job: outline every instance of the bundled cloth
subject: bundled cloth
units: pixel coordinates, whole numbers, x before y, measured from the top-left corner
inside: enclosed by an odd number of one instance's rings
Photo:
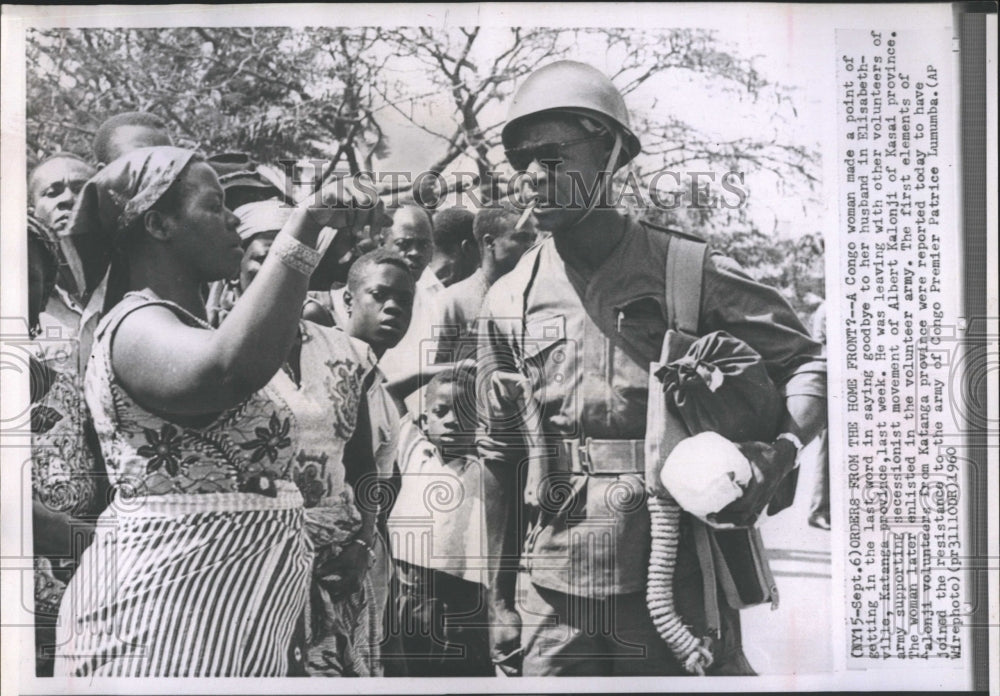
[[[723,526],[716,521],[715,515],[740,498],[753,479],[751,460],[754,442],[771,442],[776,435],[784,412],[783,398],[767,373],[762,357],[748,345],[725,332],[717,331],[695,341],[684,355],[657,370],[655,375],[662,381],[668,408],[679,416],[692,437],[682,441],[670,452],[661,471],[661,481],[682,508],[714,526]]]
[[[88,549],[62,600],[54,675],[133,677],[162,676],[221,677],[286,676],[294,628],[305,606],[313,554],[304,531],[303,499],[294,484],[277,480],[277,497],[248,493],[173,494],[127,498],[121,495],[100,518],[95,541]]]
[[[784,401],[768,374],[762,357],[746,343],[723,331],[715,331],[695,341],[683,356],[661,367],[656,373],[667,396],[668,406],[679,415],[690,433],[714,432],[732,442],[769,441],[775,436],[784,408]]]

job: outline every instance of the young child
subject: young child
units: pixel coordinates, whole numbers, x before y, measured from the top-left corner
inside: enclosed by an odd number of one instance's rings
[[[482,505],[482,483],[479,463],[475,456],[475,397],[472,379],[463,371],[450,370],[437,374],[427,386],[421,413],[405,420],[400,430],[399,463],[402,475],[401,491],[388,523],[400,586],[393,629],[400,636],[406,664],[396,667],[410,676],[492,676],[494,672],[490,658],[486,593],[481,577],[486,559]]]

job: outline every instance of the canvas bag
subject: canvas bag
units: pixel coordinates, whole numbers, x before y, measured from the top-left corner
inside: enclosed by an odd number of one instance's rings
[[[706,397],[709,391],[690,389],[666,393],[662,378],[671,373],[677,375],[686,355],[690,366],[699,361],[691,357],[713,359],[721,345],[723,366],[738,371],[740,363],[753,374],[746,386],[755,381],[766,391],[770,380],[762,381],[748,357],[755,352],[744,344],[746,351],[736,346],[732,337],[698,336],[704,262],[707,251],[706,243],[672,235],[667,250],[665,297],[668,326],[659,363],[651,363],[645,453],[647,487],[653,490],[659,483],[660,467],[677,443],[693,434],[692,428],[709,429],[724,428],[734,435],[758,436],[766,441],[773,437],[767,424],[757,433],[741,427],[723,400]],[[704,586],[708,630],[718,630],[719,622],[715,588],[717,582],[730,607],[739,609],[767,602],[777,607],[778,595],[761,537],[756,527],[716,530],[693,516],[688,516],[691,522]],[[755,398],[748,390],[745,396],[755,403],[764,403],[767,418],[777,427],[781,415],[770,398]],[[725,358],[734,358],[727,367]]]

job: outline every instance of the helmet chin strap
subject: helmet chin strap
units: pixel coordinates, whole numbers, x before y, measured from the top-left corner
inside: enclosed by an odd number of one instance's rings
[[[588,218],[596,207],[598,202],[603,196],[605,190],[611,186],[612,177],[619,159],[622,148],[622,136],[619,130],[615,128],[615,141],[606,165],[599,175],[600,187],[600,191],[595,191],[595,194],[582,215],[572,223],[572,227],[578,225]]]

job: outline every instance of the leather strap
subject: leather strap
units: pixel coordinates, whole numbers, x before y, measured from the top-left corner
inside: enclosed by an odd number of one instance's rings
[[[673,235],[668,242],[665,283],[665,298],[668,326],[676,331],[693,337],[699,335],[699,327],[704,263],[708,248],[706,243]],[[721,626],[715,560],[707,526],[692,516],[688,516],[692,524],[696,550],[702,577],[706,629],[709,634],[718,641],[721,635]],[[669,341],[664,340],[664,351],[667,351]],[[664,364],[669,360],[666,356],[661,360]]]
[[[706,628],[709,634],[718,641],[721,633],[720,611],[718,601],[717,582],[713,550],[707,527],[704,523],[690,515],[697,555],[701,572],[703,588]]]
[[[698,336],[704,262],[708,247],[705,243],[674,235],[669,238],[665,268],[665,298],[669,327],[692,336]]]

